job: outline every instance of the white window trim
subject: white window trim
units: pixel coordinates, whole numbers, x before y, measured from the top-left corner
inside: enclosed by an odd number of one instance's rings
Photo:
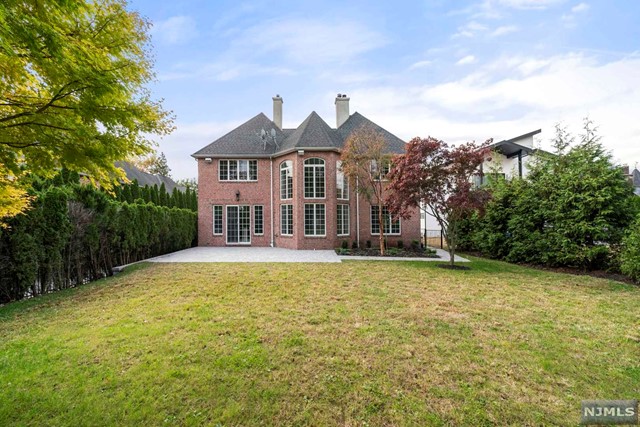
[[[346,206],[348,211],[347,217],[348,223],[347,232],[348,233],[344,234],[337,233],[337,236],[343,237],[346,236],[350,236],[350,228],[351,222],[350,218],[351,212],[350,205],[348,204],[344,204],[340,203],[336,205],[336,216],[338,212],[338,206]],[[336,219],[336,229],[337,227],[337,217]]]
[[[345,185],[345,187],[346,191],[343,191],[343,196],[345,192],[347,196],[348,197],[337,197],[337,200],[348,201],[350,196],[350,193],[349,182],[343,171],[341,171],[341,166],[342,162],[340,161],[336,161],[336,192],[337,194],[338,186],[338,174],[342,174],[342,178]]]
[[[236,246],[250,246],[252,242],[251,236],[253,234],[249,232],[249,242],[229,242],[228,240],[229,236],[227,232],[226,234],[225,241],[227,245]],[[253,230],[253,225],[251,219],[251,205],[225,205],[225,215],[228,211],[228,207],[242,207],[246,206],[250,208],[249,215],[249,227],[252,232]],[[228,215],[226,215],[226,219],[228,222]],[[226,221],[223,221],[223,224],[226,225]],[[223,231],[227,228],[223,226]]]
[[[212,205],[212,212],[213,216],[212,221],[212,231],[214,236],[220,236],[224,235],[224,224],[225,226],[224,219],[224,214],[225,210],[224,205]],[[221,215],[222,229],[222,233],[216,233],[215,230],[216,229],[215,224],[216,219],[215,214],[215,208],[219,206],[221,209]]]
[[[280,232],[281,236],[285,236],[290,237],[294,235],[293,218],[294,211],[293,206],[293,204],[281,204],[280,207]],[[282,228],[283,221],[282,223],[283,206],[286,206],[291,207],[291,214],[292,212],[291,221],[291,228],[292,232],[291,234],[285,233],[283,233]]]
[[[280,200],[292,200],[293,198],[294,190],[293,192],[294,180],[295,177],[294,172],[293,165],[293,161],[289,160],[284,160],[286,161],[281,162],[279,172],[280,170],[280,183],[279,181],[280,187]],[[282,175],[283,167],[282,169],[283,164],[287,163],[288,161],[290,164],[292,179],[291,182],[291,191],[292,197],[283,197],[282,190]]]
[[[327,209],[325,203],[304,203],[303,210],[304,208],[304,224],[303,222],[304,236],[307,237],[326,237],[327,227]],[[306,205],[314,205],[314,230],[316,229],[315,224],[315,217],[316,213],[315,206],[320,205],[324,206],[324,228],[325,234],[306,234]]]
[[[231,182],[236,183],[253,182],[257,182],[259,178],[258,177],[258,163],[259,163],[257,159],[219,159],[218,164],[218,182]],[[224,180],[220,179],[221,162],[225,161],[228,162],[234,161],[236,162],[241,161],[245,161],[249,162],[254,161],[256,162],[256,180],[251,179],[243,180],[239,179],[229,180],[231,179]],[[250,163],[248,163],[248,179],[250,176],[250,172],[251,170]],[[227,165],[227,176],[229,169],[229,165]],[[239,171],[239,167],[237,170]]]
[[[311,157],[313,158],[306,159],[303,163],[303,193],[304,199],[311,200],[327,200],[327,184],[326,186],[327,178],[327,173],[326,162],[324,159],[317,157]],[[305,174],[307,166],[315,168],[322,166],[323,170],[324,170],[323,177],[324,197],[307,197],[305,193],[306,189]],[[318,159],[323,161],[322,165],[317,164],[313,164],[307,165],[305,162],[312,159]],[[314,175],[314,184],[315,182],[315,173]],[[315,193],[315,187],[314,185],[314,195]]]
[[[398,236],[402,235],[402,221],[400,217],[398,220],[399,229],[399,233],[384,233],[384,236]],[[370,222],[370,234],[373,236],[378,236],[381,234],[379,233],[374,233],[372,229],[373,221],[371,221],[373,206],[370,206],[370,218],[369,216]],[[381,225],[383,231],[385,229],[384,228],[382,224]]]
[[[252,230],[254,235],[257,236],[263,236],[264,234],[265,224],[264,205],[252,205],[253,222],[252,226],[253,224]],[[262,228],[263,232],[261,233],[256,233],[255,230],[256,223],[255,214],[255,208],[258,207],[262,208]]]

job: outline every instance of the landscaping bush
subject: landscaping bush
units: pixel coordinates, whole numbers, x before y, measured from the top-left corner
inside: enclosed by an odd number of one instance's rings
[[[365,245],[367,249],[370,249],[371,247],[371,242],[372,241],[368,240],[366,241],[366,245]]]
[[[103,192],[92,187],[66,181],[61,183],[58,178],[48,182],[35,180],[33,191],[34,200],[32,209],[8,221],[9,228],[0,230],[0,303],[7,302],[75,286],[110,275],[113,267],[186,248],[195,244],[197,229],[197,213],[191,210],[158,206],[148,203],[118,203]]]
[[[632,278],[636,282],[640,282],[640,214],[636,219],[636,220],[628,230],[627,234],[623,240],[622,250],[620,256],[620,268],[623,274],[625,274]]]
[[[397,248],[399,249],[403,249],[404,247],[404,242],[401,240],[400,239],[397,243]]]
[[[416,250],[420,249],[420,241],[415,239],[411,241],[411,249],[415,251],[418,251]]]
[[[631,186],[619,167],[613,164],[611,156],[604,148],[587,121],[581,142],[569,149],[569,142],[572,138],[562,128],[557,129],[554,155],[540,153],[530,167],[529,175],[525,179],[497,180],[489,186],[493,197],[486,207],[483,216],[468,220],[469,228],[463,242],[491,257],[511,261],[554,266],[567,266],[588,270],[616,268],[613,248],[621,242],[625,230],[634,218],[635,210]]]
[[[341,248],[344,249],[348,249],[348,242],[347,240],[343,240],[341,244]]]

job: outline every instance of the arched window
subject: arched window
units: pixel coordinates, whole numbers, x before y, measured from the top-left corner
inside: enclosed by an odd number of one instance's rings
[[[344,200],[349,200],[349,190],[348,179],[344,174],[342,170],[342,162],[337,160],[336,165],[336,179],[337,199]]]
[[[289,160],[287,161],[283,161],[280,165],[280,192],[281,200],[293,199],[293,162]]]
[[[304,161],[304,198],[325,198],[325,161],[319,158],[311,158]]]

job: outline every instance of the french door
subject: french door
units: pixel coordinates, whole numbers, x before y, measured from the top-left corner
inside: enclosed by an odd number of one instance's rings
[[[227,231],[226,235],[228,244],[251,244],[251,224],[250,205],[240,205],[238,206],[227,206],[226,219],[227,217]]]

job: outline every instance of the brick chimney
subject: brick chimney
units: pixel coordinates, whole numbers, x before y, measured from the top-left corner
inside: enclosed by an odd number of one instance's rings
[[[279,129],[282,129],[282,125],[283,109],[282,104],[283,106],[283,99],[277,94],[276,96],[272,98],[273,100],[273,122],[277,125]]]
[[[345,94],[338,93],[335,101],[336,109],[336,127],[338,128],[350,117],[349,110],[349,102],[350,98]]]

